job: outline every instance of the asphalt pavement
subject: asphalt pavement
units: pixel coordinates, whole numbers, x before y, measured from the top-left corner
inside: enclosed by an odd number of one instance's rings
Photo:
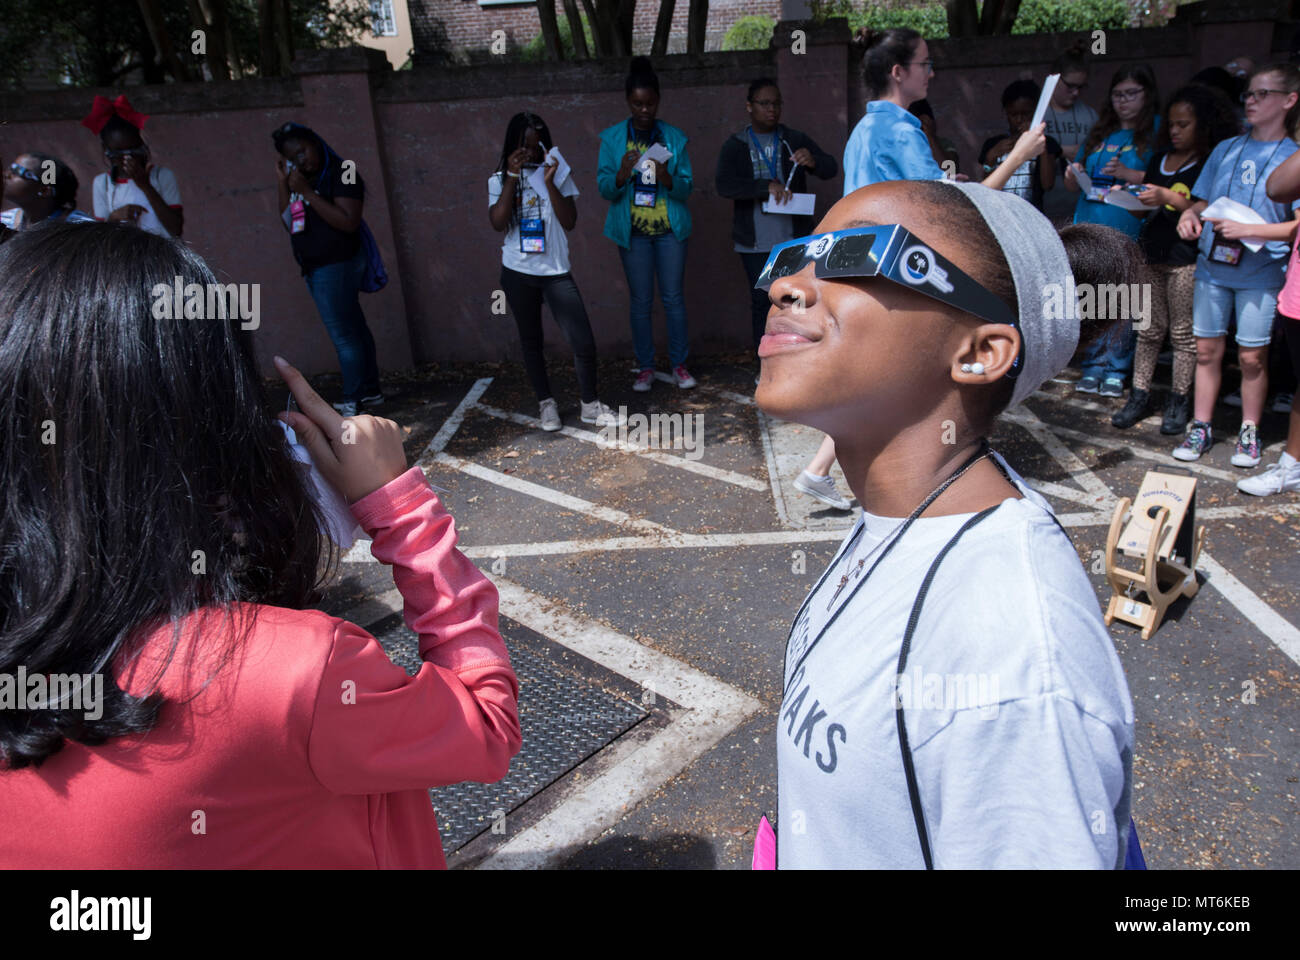
[[[601,400],[645,417],[662,448],[642,450],[635,420],[622,435],[580,423],[573,369],[557,358],[550,369],[565,431],[540,432],[535,402],[519,364],[436,367],[384,378],[389,402],[376,412],[405,426],[409,462],[421,464],[456,518],[461,547],[501,590],[501,626],[520,675],[525,747],[502,783],[443,788],[433,794],[452,868],[748,868],[755,824],[775,807],[775,738],[782,655],[790,620],[857,515],[824,507],[789,485],[821,440],[816,431],[764,417],[753,402],[755,364],[741,356],[692,360],[699,387],[682,391],[662,377],[648,394],[633,393],[626,361],[601,362]],[[1231,442],[1218,444],[1196,465],[1198,521],[1208,528],[1195,598],[1177,601],[1150,641],[1124,622],[1109,627],[1130,685],[1137,719],[1133,809],[1150,868],[1300,867],[1300,734],[1300,601],[1297,597],[1300,496],[1251,498],[1236,491]],[[1077,395],[1067,382],[1052,382],[999,421],[992,443],[1052,504],[1073,538],[1103,607],[1112,593],[1098,562],[1116,500],[1136,493],[1147,469],[1170,465],[1175,438],[1160,436],[1158,415],[1125,432],[1108,423],[1123,401]],[[372,560],[364,541],[349,551],[321,607],[368,627],[409,670],[414,647],[388,569]],[[1260,427],[1266,466],[1281,450],[1287,417],[1269,413]],[[1221,407],[1215,435],[1231,437],[1239,411]],[[327,396],[335,382],[325,376],[315,381]]]

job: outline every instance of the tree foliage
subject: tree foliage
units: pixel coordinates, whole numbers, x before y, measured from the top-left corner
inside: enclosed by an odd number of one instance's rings
[[[336,47],[354,43],[372,28],[369,0],[63,0],[0,0],[0,84],[18,88],[34,80],[78,86],[120,86],[127,82],[161,83],[170,80],[194,80],[286,74],[293,51]],[[202,30],[205,53],[195,53],[194,30]]]

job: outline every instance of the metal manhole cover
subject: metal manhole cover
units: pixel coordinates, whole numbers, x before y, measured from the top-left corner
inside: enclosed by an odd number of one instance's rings
[[[520,683],[519,709],[522,738],[521,751],[512,759],[507,777],[495,784],[464,783],[430,790],[445,850],[449,855],[492,826],[495,821],[536,794],[648,716],[645,709],[566,674],[551,661],[518,643],[510,647],[511,662]],[[414,676],[422,663],[418,651],[418,638],[406,626],[401,614],[392,614],[369,628],[395,663]]]

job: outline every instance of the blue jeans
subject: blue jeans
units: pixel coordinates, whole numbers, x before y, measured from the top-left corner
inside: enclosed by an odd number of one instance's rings
[[[343,381],[343,400],[352,402],[381,393],[374,338],[368,328],[359,300],[360,285],[366,269],[366,255],[363,247],[352,260],[316,267],[305,276],[306,283],[337,353]]]
[[[1132,328],[1131,321],[1125,320],[1121,326],[1086,349],[1081,362],[1082,376],[1103,380],[1110,378],[1124,380],[1133,368],[1136,343],[1136,335]]]
[[[688,354],[687,329],[684,304],[683,281],[686,245],[669,232],[657,237],[631,235],[628,248],[619,247],[630,294],[630,320],[636,361],[641,369],[653,369],[655,353],[651,315],[654,293],[654,280],[657,272],[660,294],[667,319],[670,367],[684,365]]]

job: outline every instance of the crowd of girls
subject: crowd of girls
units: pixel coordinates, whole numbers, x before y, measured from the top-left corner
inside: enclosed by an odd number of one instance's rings
[[[1130,428],[1147,413],[1155,358],[1166,330],[1174,346],[1174,389],[1165,408],[1166,433],[1192,418],[1176,457],[1193,460],[1208,451],[1227,332],[1234,319],[1242,371],[1242,422],[1232,463],[1254,466],[1272,330],[1300,322],[1293,211],[1300,206],[1300,70],[1276,63],[1247,71],[1243,117],[1209,85],[1182,86],[1159,113],[1154,77],[1141,65],[1116,70],[1095,121],[1081,129],[1085,68],[1067,59],[1047,123],[1029,126],[1037,85],[1018,81],[1003,93],[1007,127],[984,144],[980,183],[943,169],[951,157],[924,102],[934,69],[925,40],[908,30],[864,36],[870,102],[839,163],[807,134],[784,124],[778,83],[759,77],[746,92],[747,125],[722,146],[715,183],[734,205],[732,238],[748,288],[760,373],[755,400],[769,415],[813,426],[827,436],[800,489],[847,506],[828,479],[836,458],[863,512],[795,617],[787,642],[777,732],[777,831],[762,823],[755,865],[824,868],[1136,867],[1142,862],[1131,812],[1135,717],[1123,670],[1076,550],[1047,503],[988,442],[995,420],[1084,353],[1083,391],[1118,397],[1136,343],[1135,386],[1114,424]],[[107,170],[95,180],[93,218],[76,210],[76,177],[56,157],[22,152],[5,173],[5,197],[20,211],[0,252],[0,425],[7,442],[0,464],[0,671],[107,679],[93,712],[65,700],[0,710],[0,867],[445,867],[428,787],[503,777],[521,742],[517,680],[499,630],[497,589],[458,548],[455,523],[419,468],[407,466],[399,425],[363,413],[382,401],[375,347],[357,296],[384,281],[363,216],[366,183],[315,131],[290,122],[274,130],[279,216],[343,368],[344,402],[328,404],[283,357],[274,361],[297,406],[273,419],[248,334],[236,322],[179,324],[157,318],[148,294],[159,275],[212,285],[214,274],[185,244],[177,179],[150,160],[142,115],[100,97],[85,124],[101,138]],[[511,117],[488,189],[490,227],[503,236],[501,277],[546,431],[563,426],[544,363],[541,307],[548,306],[574,352],[582,422],[609,425],[618,418],[597,396],[595,344],[565,237],[577,222],[579,189],[544,120],[528,110]],[[596,184],[626,276],[638,392],[656,380],[651,309],[656,281],[668,323],[669,381],[691,388],[683,289],[693,172],[684,131],[660,119],[660,81],[640,57],[626,79],[627,116],[600,132]],[[321,495],[286,443],[286,427],[392,571],[424,664],[409,676],[362,627],[312,609],[336,559]],[[1051,285],[1134,284],[1156,276],[1156,316],[1137,330],[1120,318],[1057,316],[1043,306]],[[1300,488],[1300,420],[1294,410],[1285,454],[1240,487],[1256,495]],[[778,208],[842,169],[846,193],[819,221]],[[904,685],[910,663],[921,676],[998,678],[964,703]],[[1044,213],[1060,190],[1078,192],[1071,224],[1058,230]],[[1144,210],[1107,201],[1130,186]],[[220,830],[192,829],[201,808]],[[50,422],[74,443],[45,440]]]

